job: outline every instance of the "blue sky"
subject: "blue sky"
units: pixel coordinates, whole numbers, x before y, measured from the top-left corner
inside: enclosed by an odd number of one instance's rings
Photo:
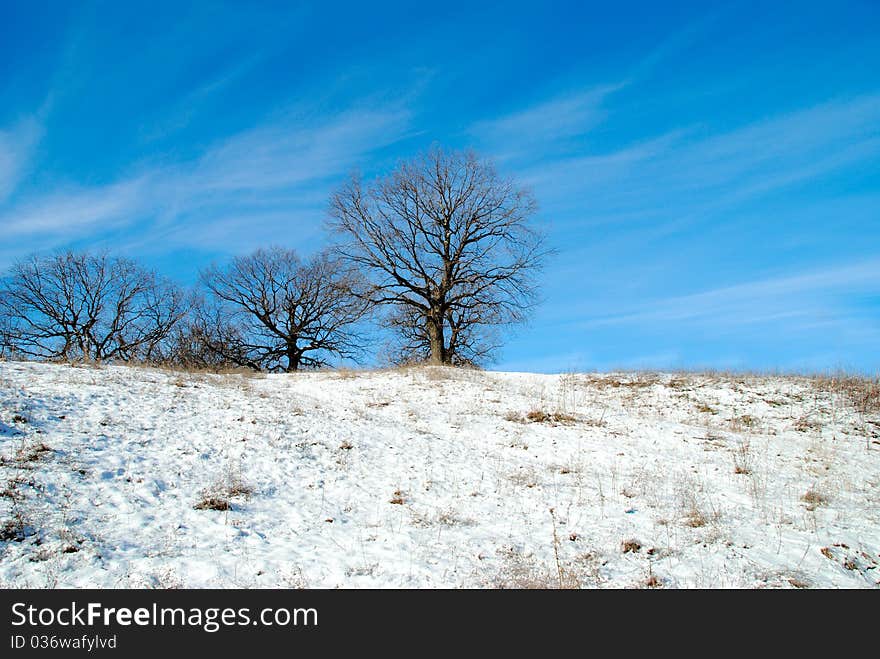
[[[534,191],[556,255],[544,274],[544,304],[507,344],[496,368],[527,370],[700,367],[797,370],[880,369],[880,4],[876,2],[776,3],[533,2],[475,3],[358,3],[0,2],[0,268],[28,253],[67,247],[108,248],[138,258],[188,285],[208,263],[266,244],[283,244],[307,254],[322,247],[328,195],[354,168],[374,177],[434,143],[474,148]]]

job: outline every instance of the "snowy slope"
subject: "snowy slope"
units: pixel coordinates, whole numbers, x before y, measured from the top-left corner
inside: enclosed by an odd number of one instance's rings
[[[428,368],[366,373],[332,372],[266,376],[189,374],[142,368],[0,363],[0,585],[8,587],[596,587],[876,587],[880,576],[880,416],[858,412],[850,402],[804,378],[627,374],[553,376]],[[204,501],[228,510],[196,509]]]

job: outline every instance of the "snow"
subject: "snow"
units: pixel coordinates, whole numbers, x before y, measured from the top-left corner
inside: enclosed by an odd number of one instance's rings
[[[880,416],[861,413],[841,396],[803,377],[634,373],[544,375],[436,368],[268,375],[183,373],[125,366],[81,367],[0,361],[0,556],[0,587],[640,587],[877,587],[880,576]],[[210,496],[228,502],[228,510],[195,509]]]

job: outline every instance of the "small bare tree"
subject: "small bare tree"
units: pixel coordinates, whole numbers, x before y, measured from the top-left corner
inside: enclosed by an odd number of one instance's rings
[[[236,258],[226,267],[213,267],[202,273],[202,282],[215,302],[204,307],[197,316],[195,330],[210,352],[228,362],[257,369],[295,371],[302,367],[316,368],[325,365],[330,356],[354,359],[361,353],[361,338],[355,328],[368,310],[357,274],[325,252],[303,263],[293,250],[274,247]]]
[[[363,268],[371,278],[370,298],[375,304],[392,305],[388,323],[402,335],[402,357],[424,359],[440,365],[485,362],[499,342],[501,327],[524,321],[536,300],[535,276],[547,254],[544,237],[530,222],[537,208],[530,193],[498,175],[492,164],[469,152],[447,152],[435,147],[423,156],[401,164],[395,171],[366,189],[356,176],[335,193],[330,204],[331,226],[343,239],[337,250],[340,255]]]
[[[152,349],[150,361],[154,363],[191,369],[214,369],[242,365],[222,356],[228,351],[216,349],[216,346],[225,346],[229,343],[214,330],[214,320],[209,314],[209,310],[203,298],[194,298],[186,316],[177,323],[169,335]],[[222,328],[230,325],[227,320],[218,316],[216,321]],[[210,312],[217,312],[216,307],[212,307]]]
[[[5,324],[6,343],[15,353],[37,358],[92,361],[149,359],[152,351],[169,333],[186,312],[187,302],[185,294],[175,285],[128,259],[112,257],[105,253],[98,254],[67,252],[49,256],[32,256],[13,265],[0,293],[0,312]]]

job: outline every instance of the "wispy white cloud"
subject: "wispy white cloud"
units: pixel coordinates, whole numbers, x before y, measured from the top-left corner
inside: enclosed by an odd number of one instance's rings
[[[837,100],[753,122],[727,132],[713,132],[703,126],[687,126],[610,151],[572,155],[563,150],[543,149],[530,161],[516,165],[521,178],[532,185],[548,212],[578,209],[589,211],[585,219],[593,223],[640,216],[654,220],[660,212],[666,220],[652,229],[656,231],[680,229],[711,214],[795,184],[807,181],[858,163],[880,163],[880,93]],[[519,141],[511,132],[511,150],[527,143],[528,138]],[[537,107],[553,107],[553,100]]]
[[[790,329],[833,322],[838,319],[837,310],[844,295],[880,289],[880,260],[869,260],[854,264],[833,266],[796,274],[782,275],[644,303],[637,309],[598,316],[586,321],[576,321],[578,326],[584,328],[620,325],[685,324],[719,327],[732,331],[743,326],[773,322]]]
[[[134,219],[149,206],[155,202],[148,193],[148,179],[138,178],[93,188],[70,188],[29,200],[0,214],[0,229],[6,237],[19,239],[24,236],[37,237],[50,237],[58,241],[71,238],[89,230],[101,230]]]
[[[624,87],[624,82],[570,91],[552,98],[542,100],[532,106],[495,119],[477,122],[468,130],[477,140],[498,158],[504,158],[525,153],[540,146],[558,145],[566,139],[585,134],[605,119],[607,112],[605,105],[609,96]]]
[[[38,238],[41,248],[93,235],[138,221],[130,240],[162,241],[173,235],[177,243],[201,244],[206,232],[241,233],[241,227],[249,227],[249,238],[277,240],[279,230],[292,230],[297,224],[297,212],[323,210],[333,178],[343,176],[368,154],[407,135],[410,114],[403,107],[382,108],[358,108],[327,116],[294,109],[269,122],[219,141],[194,160],[169,162],[158,166],[141,167],[138,173],[103,186],[64,185],[56,189],[24,198],[0,210],[0,230],[6,237],[15,237],[27,252]]]
[[[10,196],[27,171],[36,148],[42,136],[43,130],[41,124],[34,118],[27,118],[4,130],[0,130],[0,204]]]
[[[408,113],[402,110],[363,110],[350,111],[322,120],[302,119],[294,115],[267,126],[261,126],[226,140],[208,151],[184,180],[184,192],[208,193],[249,191],[258,192],[270,189],[288,188],[342,173],[369,151],[394,142],[405,134]]]

